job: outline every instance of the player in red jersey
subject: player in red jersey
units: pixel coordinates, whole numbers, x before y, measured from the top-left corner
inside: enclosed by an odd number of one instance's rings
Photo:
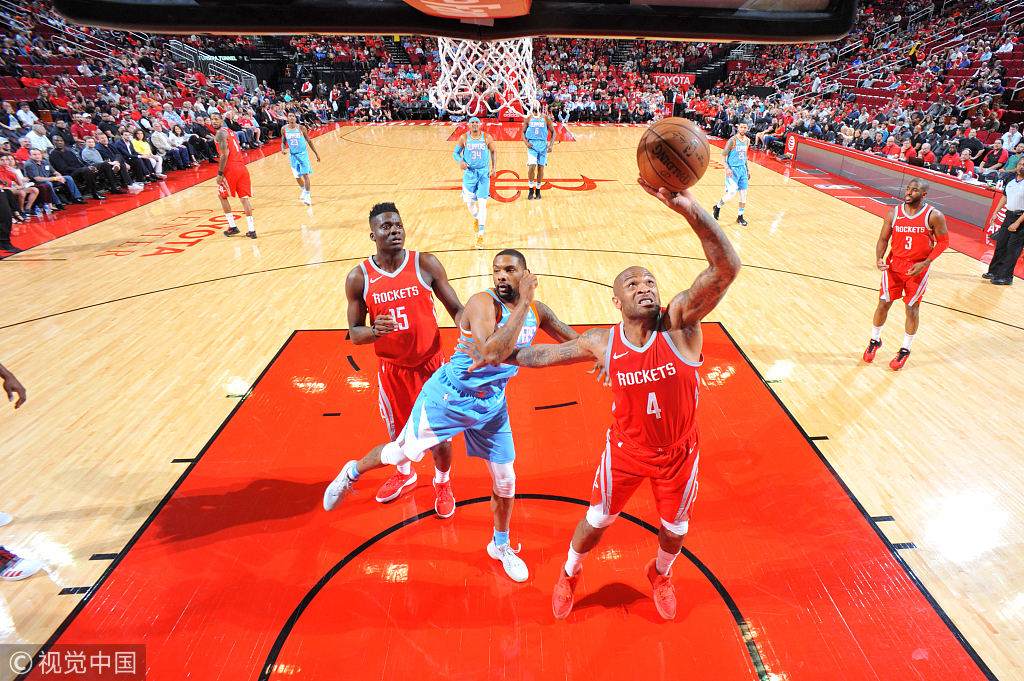
[[[403,430],[422,386],[445,361],[433,302],[435,293],[458,327],[464,307],[448,281],[447,273],[438,259],[429,253],[406,250],[404,225],[394,203],[379,203],[370,210],[370,239],[376,243],[376,255],[372,256],[350,271],[346,283],[349,331],[352,342],[358,345],[372,343],[379,360],[378,378],[380,411],[392,441]],[[450,490],[449,473],[452,457],[450,441],[438,445],[432,452],[435,463],[434,485],[437,495],[435,509],[441,518],[454,514],[454,499]],[[376,497],[379,502],[390,502],[415,485],[418,476],[407,461],[381,487]],[[371,323],[366,325],[368,315]]]
[[[699,206],[689,190],[674,194],[663,188],[657,191],[641,179],[640,184],[651,194],[685,218],[700,239],[709,265],[688,289],[676,295],[663,310],[655,277],[642,266],[629,267],[615,278],[612,299],[623,320],[611,329],[592,329],[573,340],[557,345],[540,345],[518,348],[505,362],[525,367],[542,367],[597,360],[603,363],[613,385],[613,424],[606,434],[606,445],[593,485],[590,510],[577,526],[551,600],[555,617],[564,619],[571,609],[583,559],[599,542],[603,534],[644,480],[649,478],[661,520],[658,555],[645,568],[653,587],[655,605],[663,618],[672,619],[677,609],[670,567],[681,550],[697,488],[699,433],[695,416],[699,384],[696,369],[703,362],[701,320],[715,308],[740,270],[740,259],[716,221]]]
[[[248,199],[252,197],[251,180],[243,159],[236,135],[223,124],[223,116],[215,112],[211,114],[211,122],[217,131],[215,137],[220,157],[218,175],[218,195],[229,226],[224,235],[231,236],[239,233],[228,200],[228,195],[240,198],[247,220],[247,237],[257,239],[253,221],[252,209]]]
[[[949,241],[944,214],[924,202],[930,185],[925,179],[913,178],[906,185],[904,203],[887,212],[876,247],[877,268],[882,271],[880,299],[874,313],[871,339],[862,359],[870,364],[881,344],[881,332],[891,306],[901,296],[906,304],[905,338],[902,347],[889,365],[892,370],[900,370],[909,358],[911,345],[919,325],[919,306],[926,289],[931,263],[948,247]],[[884,258],[887,248],[889,252],[888,258]]]

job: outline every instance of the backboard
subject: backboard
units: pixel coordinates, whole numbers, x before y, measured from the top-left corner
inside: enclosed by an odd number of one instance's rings
[[[274,34],[414,34],[487,41],[528,36],[569,36],[664,39],[706,41],[813,42],[839,39],[851,30],[856,14],[855,0],[53,0],[59,12],[76,23],[108,28],[140,30],[161,33]]]

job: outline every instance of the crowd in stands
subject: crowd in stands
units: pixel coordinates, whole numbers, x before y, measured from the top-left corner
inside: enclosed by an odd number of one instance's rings
[[[649,122],[675,110],[703,123],[714,134],[727,136],[739,120],[748,120],[757,145],[778,149],[787,132],[796,132],[907,162],[924,163],[992,181],[1016,168],[1022,149],[1017,123],[1024,122],[1024,108],[1015,99],[1024,70],[1024,45],[1020,33],[1024,15],[984,3],[954,5],[942,11],[919,0],[897,5],[884,0],[863,3],[853,33],[830,45],[760,45],[750,59],[709,90],[683,87],[684,93],[668,92],[654,80],[657,74],[691,73],[728,53],[732,45],[658,41],[536,37],[533,42],[533,68],[547,112],[560,121]],[[310,128],[332,119],[377,122],[448,116],[445,102],[430,102],[441,61],[437,39],[425,37],[309,36],[257,39],[285,51],[293,64],[327,68],[343,76],[335,83],[299,78],[293,91],[275,92],[265,82],[254,91],[176,65],[162,38],[69,25],[42,0],[20,0],[19,12],[0,12],[0,101],[0,175],[6,201],[0,201],[0,247],[8,246],[2,225],[8,208],[14,224],[75,204],[138,188],[217,156],[209,114],[219,112],[244,148],[257,148],[279,134],[287,112],[293,109]],[[253,56],[259,47],[249,37],[192,35],[178,38],[210,55]],[[495,96],[471,102],[469,114],[484,115],[499,109]]]

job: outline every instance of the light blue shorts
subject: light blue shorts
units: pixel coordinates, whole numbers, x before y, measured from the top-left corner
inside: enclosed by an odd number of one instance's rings
[[[528,149],[528,159],[527,164],[528,166],[533,165],[546,166],[547,154],[547,142],[542,142],[539,149],[531,145]]]
[[[482,168],[468,168],[464,171],[463,184],[463,196],[465,201],[472,201],[478,199],[485,199],[489,198],[490,177],[488,167]]]
[[[409,420],[395,442],[402,450],[404,457],[412,461],[420,461],[426,451],[460,433],[464,433],[467,455],[482,458],[494,463],[512,463],[515,459],[515,450],[507,408],[505,391],[489,392],[485,396],[467,391],[455,385],[448,376],[446,364],[435,372],[423,386],[413,406]]]
[[[748,174],[746,168],[737,168],[729,167],[733,174],[731,178],[727,176],[725,181],[726,191],[742,191],[748,189]]]
[[[298,178],[302,175],[311,175],[312,173],[308,152],[302,154],[289,154],[290,158],[290,162],[294,177]]]

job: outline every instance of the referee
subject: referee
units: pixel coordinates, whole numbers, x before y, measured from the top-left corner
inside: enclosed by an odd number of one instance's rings
[[[983,278],[991,279],[993,285],[1012,285],[1015,265],[1024,247],[1024,229],[1021,224],[1024,220],[1024,164],[1017,164],[1016,175],[1006,186],[995,211],[996,215],[1005,204],[1007,211],[1002,225],[996,236],[996,246],[992,260]],[[993,226],[995,221],[995,216],[993,216]]]

